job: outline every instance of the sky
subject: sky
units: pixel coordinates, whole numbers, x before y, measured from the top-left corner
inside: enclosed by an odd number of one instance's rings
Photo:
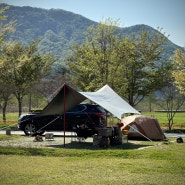
[[[144,24],[153,27],[155,30],[158,27],[162,28],[162,32],[167,36],[169,35],[169,39],[175,44],[182,47],[185,47],[185,0],[0,0],[0,1],[7,4],[17,6],[28,6],[41,8],[48,9],[54,8],[55,9],[62,9],[74,13],[79,14],[91,20],[98,22],[102,21],[108,18],[115,20],[119,20],[120,27],[127,27],[132,26],[138,24]]]

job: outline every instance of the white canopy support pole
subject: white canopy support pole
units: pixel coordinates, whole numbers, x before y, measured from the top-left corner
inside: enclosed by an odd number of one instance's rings
[[[106,109],[106,128],[108,125],[108,113]]]

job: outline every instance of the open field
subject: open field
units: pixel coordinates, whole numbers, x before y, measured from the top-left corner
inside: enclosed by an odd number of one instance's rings
[[[185,155],[185,143],[177,144],[172,137],[168,143],[161,142],[135,141],[130,141],[117,146],[112,146],[108,149],[93,147],[91,142],[88,141],[79,143],[74,141],[67,144],[65,148],[61,144],[62,138],[60,137],[55,139],[55,141],[51,141],[49,146],[44,145],[45,141],[42,144],[38,143],[39,146],[31,148],[31,143],[38,144],[33,142],[33,138],[29,137],[14,135],[8,136],[4,135],[0,135],[0,180],[2,185],[12,184],[17,185],[24,184],[33,185],[49,185],[53,184],[76,185],[80,184],[90,185],[99,184],[103,185],[112,184],[117,185],[126,184],[133,185],[131,184],[168,185],[184,185],[185,179]],[[11,142],[20,144],[21,139],[22,140],[30,143],[26,147],[17,146],[11,146]],[[9,146],[2,146],[2,142],[8,142]],[[53,145],[52,142],[60,142]]]
[[[7,113],[7,121],[5,125],[2,119],[2,114],[0,114],[0,129],[3,128],[7,127],[11,127],[13,129],[17,129],[17,127],[18,113]],[[168,122],[167,117],[165,112],[144,112],[141,114],[148,116],[152,116],[158,119],[159,122],[162,128],[167,128],[167,124]],[[185,129],[185,112],[177,112],[174,119],[174,124],[173,128],[184,129]],[[117,123],[118,121],[117,119],[113,122]]]
[[[156,118],[157,118],[161,126],[163,127],[167,126],[168,121],[167,118],[167,113],[165,112],[144,112],[141,114],[148,116],[152,116]],[[174,127],[185,128],[185,112],[178,112],[175,114],[174,121]]]

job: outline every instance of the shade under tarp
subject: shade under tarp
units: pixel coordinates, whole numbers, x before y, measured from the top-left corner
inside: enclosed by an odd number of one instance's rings
[[[121,119],[123,114],[127,113],[140,114],[139,112],[130,105],[124,100],[107,85],[106,85],[97,91],[95,92],[79,92],[75,90],[68,86],[68,85],[64,84],[58,93],[52,100],[43,110],[39,115],[64,114],[64,96],[65,98],[65,110],[67,111],[69,110],[86,99],[88,99],[99,105],[115,116],[119,119]]]

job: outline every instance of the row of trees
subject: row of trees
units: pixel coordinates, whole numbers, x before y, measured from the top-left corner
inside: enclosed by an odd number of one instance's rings
[[[73,82],[81,89],[85,91],[94,91],[106,84],[108,84],[117,92],[128,101],[130,105],[135,106],[139,103],[146,97],[157,91],[161,94],[160,99],[163,104],[163,109],[167,110],[167,115],[169,123],[169,129],[171,129],[176,111],[180,109],[184,102],[184,98],[183,95],[185,87],[184,82],[185,72],[184,68],[185,64],[184,59],[184,54],[179,50],[177,50],[172,58],[168,60],[161,58],[164,51],[164,45],[166,41],[166,37],[159,32],[152,37],[144,30],[138,35],[125,36],[119,35],[117,28],[118,28],[117,22],[109,19],[104,22],[94,26],[89,27],[86,37],[86,42],[82,45],[77,45],[72,48],[72,53],[69,57],[67,63],[69,65]],[[177,92],[180,90],[181,95]],[[166,105],[164,108],[164,101]]]
[[[184,102],[183,96],[184,94],[184,74],[185,58],[183,53],[179,50],[175,53],[173,57],[167,61],[161,57],[165,48],[163,48],[166,38],[159,32],[152,36],[144,30],[139,35],[124,36],[119,33],[118,26],[118,22],[109,19],[104,22],[89,27],[86,34],[86,39],[83,45],[76,45],[72,47],[72,51],[66,63],[69,68],[61,70],[61,74],[57,74],[64,79],[72,79],[73,85],[84,91],[95,91],[107,83],[120,95],[126,99],[130,105],[135,106],[141,102],[146,97],[157,91],[161,92],[163,98],[167,103],[167,110],[171,110],[171,114],[169,114],[169,126],[170,130],[173,123],[174,111],[174,104],[178,110]],[[7,103],[12,94],[17,98],[19,107],[19,115],[22,113],[22,107],[23,97],[31,93],[34,86],[37,90],[42,78],[47,81],[45,77],[52,71],[51,64],[56,61],[51,55],[39,54],[37,47],[40,41],[34,41],[29,45],[24,45],[10,41],[5,40],[7,31],[13,31],[14,28],[11,23],[6,26],[1,25],[0,38],[0,50],[1,54],[0,59],[0,98],[3,103],[3,114],[4,120]],[[6,8],[0,11],[0,22],[6,18],[2,15]],[[182,94],[176,98],[178,91]],[[55,80],[50,78],[50,82]],[[68,72],[68,77],[65,76]],[[177,102],[176,106],[174,100]]]
[[[82,45],[76,45],[73,49],[72,47],[73,53],[69,58],[67,63],[74,74],[73,77],[74,83],[81,89],[85,91],[94,91],[106,84],[108,84],[123,97],[127,99],[130,105],[135,106],[142,101],[144,97],[157,90],[159,90],[165,85],[170,74],[165,72],[172,68],[170,61],[161,60],[161,55],[164,49],[162,46],[165,42],[165,37],[159,33],[152,37],[144,30],[139,35],[123,36],[118,34],[117,29],[117,22],[110,20],[105,20],[109,22],[101,23],[97,26],[91,26],[87,33],[86,42]]]
[[[0,38],[1,39],[0,46],[0,99],[2,100],[3,118],[6,121],[6,109],[7,103],[9,99],[12,94],[15,96],[18,101],[19,115],[21,115],[22,111],[22,107],[23,97],[28,94],[34,89],[33,87],[44,77],[50,73],[51,69],[51,64],[56,60],[50,55],[42,54],[42,55],[38,53],[38,49],[37,48],[39,41],[34,41],[29,45],[25,46],[20,43],[11,41],[6,41],[6,36],[10,31],[14,31],[14,27],[11,23],[7,25],[1,25]],[[0,22],[6,18],[3,14],[7,7],[0,11],[1,15],[0,16]]]

